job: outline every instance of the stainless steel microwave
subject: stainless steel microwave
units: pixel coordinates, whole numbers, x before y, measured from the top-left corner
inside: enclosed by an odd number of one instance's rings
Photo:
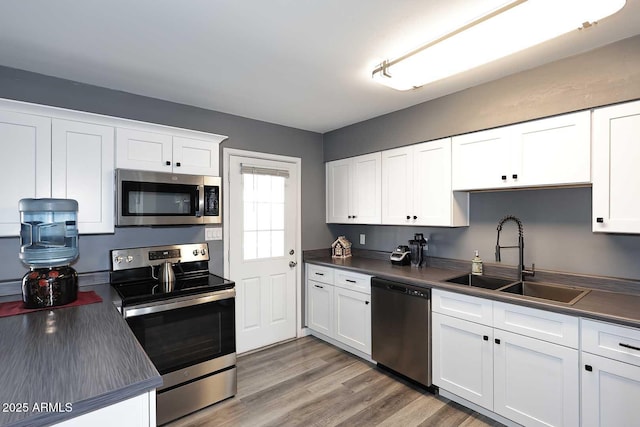
[[[221,178],[217,177],[177,174],[121,169],[116,169],[116,226],[176,225],[191,224],[212,224],[221,223]]]

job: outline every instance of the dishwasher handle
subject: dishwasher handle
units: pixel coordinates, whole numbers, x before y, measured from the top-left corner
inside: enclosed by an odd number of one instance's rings
[[[386,286],[388,290],[402,293],[406,294],[407,293],[407,289],[406,287],[395,284],[387,284],[387,286]]]

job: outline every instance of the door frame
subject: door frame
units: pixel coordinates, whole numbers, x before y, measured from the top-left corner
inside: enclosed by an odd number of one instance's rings
[[[229,277],[230,267],[230,228],[229,219],[230,215],[229,208],[230,205],[229,194],[225,189],[230,187],[229,174],[230,156],[238,156],[252,158],[262,160],[270,160],[291,163],[296,170],[297,182],[296,222],[295,229],[296,236],[294,246],[296,267],[295,280],[296,304],[296,338],[304,336],[304,332],[302,326],[302,273],[301,232],[301,158],[238,149],[223,147],[223,159],[222,180],[224,184],[222,193],[223,199],[222,209],[223,241],[223,273],[224,277]]]

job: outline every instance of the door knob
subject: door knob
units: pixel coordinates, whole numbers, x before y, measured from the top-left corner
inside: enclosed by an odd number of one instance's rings
[[[293,268],[294,267],[298,264],[296,263],[298,262],[292,261],[289,262],[289,267]]]

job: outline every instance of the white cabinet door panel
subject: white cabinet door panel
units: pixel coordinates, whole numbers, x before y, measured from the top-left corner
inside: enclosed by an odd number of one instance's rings
[[[334,314],[333,310],[334,300],[334,286],[309,280],[307,281],[308,316],[308,326],[312,329],[330,337],[333,336],[333,320]]]
[[[211,176],[219,176],[219,144],[209,141],[173,136],[173,158],[174,172],[188,174]]]
[[[369,155],[359,156],[353,159],[353,187],[352,194],[354,223],[379,224],[381,221],[381,153],[374,153]]]
[[[509,127],[484,131],[458,136],[452,138],[452,190],[460,190],[494,188],[508,187],[507,175],[510,173],[511,149],[512,136]]]
[[[640,425],[636,407],[640,401],[640,367],[583,352],[582,357],[582,427],[636,426]]]
[[[413,187],[414,183],[413,166],[414,164],[413,151],[412,147],[405,147],[397,149],[382,151],[382,223],[402,225],[411,224],[416,221],[411,218],[415,215],[413,202],[415,194]]]
[[[358,350],[368,355],[371,355],[371,313],[370,296],[362,293],[336,287],[334,288],[335,332],[335,339]]]
[[[491,327],[474,323],[437,313],[432,313],[432,327],[433,383],[441,388],[490,410],[493,409],[493,331]]]
[[[78,229],[81,234],[114,233],[114,129],[111,127],[87,123],[55,119],[52,122],[52,163],[56,166],[52,168],[52,196],[56,198],[70,198],[78,201]]]
[[[640,101],[595,110],[593,116],[593,232],[640,233],[640,170],[637,163],[640,158],[640,144],[637,139],[640,134]]]
[[[590,141],[591,128],[590,111],[585,111],[524,123],[516,126],[520,141],[514,141],[514,146],[517,147],[512,174],[517,174],[519,178],[513,179],[513,185],[520,186],[536,186],[589,183],[591,179],[591,154]]]
[[[10,156],[0,169],[0,182],[2,182],[2,196],[0,200],[0,236],[20,236],[20,217],[18,207],[19,200],[23,198],[45,198],[51,196],[51,120],[45,117],[4,111],[0,111],[0,147],[5,154]]]
[[[345,223],[351,220],[350,205],[352,181],[352,174],[351,159],[344,159],[326,163],[326,199],[327,208],[326,223]]]
[[[579,389],[578,350],[569,348],[516,334],[496,329],[494,333],[494,412],[527,426],[577,426],[579,422]]]
[[[124,128],[118,128],[116,132],[116,167],[120,168],[164,172],[172,172],[172,139],[171,135]]]

